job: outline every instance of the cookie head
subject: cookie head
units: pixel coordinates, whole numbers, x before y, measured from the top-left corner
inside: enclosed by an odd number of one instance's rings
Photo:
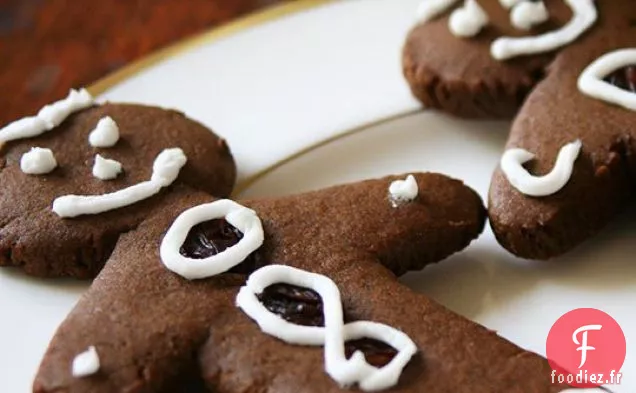
[[[423,1],[419,11],[419,23],[409,34],[403,52],[403,66],[405,75],[415,96],[427,107],[438,108],[459,116],[475,118],[511,118],[518,110],[529,92],[543,76],[554,54],[594,28],[598,13],[593,0],[576,1],[484,0],[446,1]]]
[[[0,265],[21,266],[27,273],[40,276],[92,277],[98,272],[121,234],[134,228],[155,209],[159,208],[161,199],[175,188],[186,187],[219,196],[227,196],[231,191],[235,178],[235,167],[227,144],[203,126],[175,111],[137,105],[121,104],[96,105],[87,101],[83,107],[72,106],[79,98],[72,95],[45,108],[38,115],[15,122],[0,130],[2,140],[0,182],[3,186],[0,192]]]

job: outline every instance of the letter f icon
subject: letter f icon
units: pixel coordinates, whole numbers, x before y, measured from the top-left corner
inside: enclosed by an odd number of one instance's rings
[[[602,329],[602,325],[587,325],[579,328],[575,330],[572,336],[572,341],[577,345],[581,345],[576,350],[581,352],[581,362],[578,368],[581,369],[586,362],[587,358],[587,352],[597,348],[588,345],[588,331],[593,330],[597,330],[597,331]],[[577,337],[578,334],[582,332],[582,339],[580,343]]]

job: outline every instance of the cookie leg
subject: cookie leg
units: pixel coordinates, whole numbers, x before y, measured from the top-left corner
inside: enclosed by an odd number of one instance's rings
[[[341,291],[347,321],[366,320],[383,323],[402,330],[416,343],[418,350],[405,369],[397,386],[389,391],[408,393],[442,391],[481,393],[506,392],[545,393],[561,391],[563,387],[553,386],[551,382],[551,370],[546,360],[536,354],[525,351],[501,338],[495,333],[451,312],[422,295],[415,293],[398,282],[394,275],[373,261],[364,261],[353,255],[341,256],[340,265],[349,266],[334,277]],[[304,393],[323,392],[342,392],[341,387],[325,373],[323,347],[307,347],[287,344],[262,332],[253,320],[240,313],[227,315],[226,323],[211,332],[210,337],[200,353],[200,367],[211,390],[226,392],[257,391],[260,386],[267,386],[271,391]],[[388,360],[386,348],[369,344],[362,346],[360,342],[350,342],[347,347],[351,350],[362,349],[369,361]],[[296,303],[290,303],[288,308],[278,306],[279,315],[293,319]],[[315,317],[311,308],[304,308],[308,312],[300,318],[306,322]]]

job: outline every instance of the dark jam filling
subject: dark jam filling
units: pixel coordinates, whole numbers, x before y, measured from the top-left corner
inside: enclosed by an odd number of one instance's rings
[[[627,66],[620,69],[607,76],[604,80],[609,83],[624,90],[631,92],[636,93],[636,65],[630,65],[632,66]]]
[[[286,284],[276,284],[266,288],[258,297],[262,304],[271,312],[292,323],[305,326],[324,326],[323,305],[320,295],[312,290]],[[352,340],[345,343],[345,355],[349,359],[355,351],[362,351],[368,363],[377,367],[381,367],[387,364],[397,355],[397,351],[390,346],[378,340],[364,338],[357,340]]]
[[[378,368],[386,365],[397,355],[397,351],[389,345],[383,342],[374,339],[366,338],[349,341],[345,343],[345,353],[347,360],[351,357],[355,351],[361,351],[364,353],[367,363]]]
[[[306,326],[324,326],[323,306],[321,297],[315,291],[308,289],[286,284],[277,284],[267,287],[258,297],[262,304],[271,312],[294,324]]]
[[[186,257],[194,259],[204,259],[222,252],[228,248],[238,243],[243,237],[243,233],[231,225],[225,219],[217,219],[204,222],[192,227],[180,249],[180,254]],[[260,267],[258,255],[253,252],[247,259],[229,271],[234,273],[249,274]]]

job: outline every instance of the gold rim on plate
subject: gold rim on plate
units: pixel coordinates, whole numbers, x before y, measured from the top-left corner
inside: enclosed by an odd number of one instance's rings
[[[120,83],[161,62],[206,44],[211,43],[256,26],[323,5],[335,2],[337,0],[297,0],[292,2],[270,7],[263,10],[238,19],[234,21],[209,30],[166,47],[142,58],[101,79],[86,88],[93,96],[97,96]],[[286,164],[312,151],[349,136],[361,132],[366,129],[386,123],[416,113],[415,111],[408,112],[394,115],[343,131],[337,135],[304,148],[258,172],[236,185],[233,196],[237,196],[246,190],[260,179]]]
[[[298,0],[267,8],[240,18],[232,22],[213,28],[194,36],[180,41],[150,54],[100,79],[86,88],[94,96],[99,95],[118,84],[134,76],[144,70],[163,61],[203,45],[208,44],[237,33],[262,24],[276,20],[283,17],[336,1],[334,0]]]

